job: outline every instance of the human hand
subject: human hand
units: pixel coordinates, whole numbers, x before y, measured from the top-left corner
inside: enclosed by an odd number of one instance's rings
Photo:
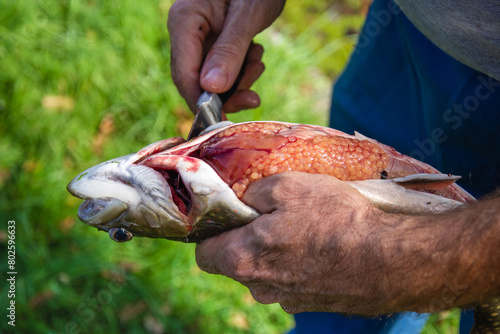
[[[192,111],[196,109],[196,102],[203,90],[214,93],[222,93],[228,90],[234,83],[245,61],[245,68],[241,81],[236,92],[224,105],[224,111],[232,112],[244,109],[257,107],[260,103],[258,95],[249,89],[254,82],[263,72],[264,66],[261,60],[263,50],[262,46],[252,43],[252,38],[268,26],[279,16],[286,0],[235,0],[229,1],[177,0],[172,6],[169,12],[168,25],[171,41],[171,62],[172,78],[180,93],[184,98]]]
[[[386,275],[390,262],[386,257],[395,254],[386,254],[380,242],[385,236],[385,230],[399,223],[401,216],[385,213],[373,207],[361,194],[346,183],[329,176],[292,172],[288,172],[267,177],[251,184],[243,197],[244,202],[260,211],[263,215],[250,224],[203,241],[196,249],[196,260],[202,270],[231,277],[248,287],[254,298],[261,303],[280,303],[285,312],[294,313],[305,311],[324,311],[363,314],[377,314],[393,311],[395,296],[398,290]]]

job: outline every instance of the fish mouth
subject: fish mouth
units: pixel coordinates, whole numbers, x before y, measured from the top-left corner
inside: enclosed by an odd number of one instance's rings
[[[87,198],[79,207],[78,211],[78,215],[79,219],[89,225],[96,226],[101,226],[115,219],[121,215],[124,211],[128,209],[127,204],[115,198]]]
[[[177,207],[180,213],[181,213],[186,217],[191,208],[193,200],[191,195],[178,172],[174,170],[166,170],[153,168],[149,167],[159,173],[165,180],[169,187],[172,197],[173,202]]]

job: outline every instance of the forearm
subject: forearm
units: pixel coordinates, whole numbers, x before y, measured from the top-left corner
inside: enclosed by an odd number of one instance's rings
[[[490,297],[500,295],[500,283],[494,279],[500,276],[500,269],[496,265],[496,260],[500,255],[500,196],[446,214],[429,216],[412,216],[386,213],[373,207],[361,194],[347,183],[328,176],[293,172],[287,172],[263,178],[248,188],[242,199],[263,214],[252,223],[206,240],[196,248],[197,263],[203,270],[228,276],[247,286],[256,300],[262,303],[278,303],[288,312],[320,311],[372,315],[409,311],[425,312],[443,310],[482,302]]]
[[[391,239],[387,243],[391,245],[390,252],[386,252],[384,258],[400,276],[401,280],[390,282],[395,303],[389,306],[393,311],[408,310],[423,312],[435,311],[476,304],[500,295],[500,267],[497,262],[500,257],[500,197],[496,196],[442,215],[414,217],[396,226],[387,227],[388,232],[392,232],[396,229],[397,233],[389,233]],[[393,262],[387,257],[395,257]]]

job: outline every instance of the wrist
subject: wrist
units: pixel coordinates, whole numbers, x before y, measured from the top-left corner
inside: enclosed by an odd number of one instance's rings
[[[446,240],[446,224],[442,221],[442,217],[430,216],[403,216],[397,225],[386,227],[387,236],[384,240],[387,244],[384,257],[390,266],[386,271],[392,275],[387,279],[390,286],[391,301],[389,307],[393,312],[406,311],[429,312],[435,303],[436,298],[439,299],[443,288],[448,282],[447,268],[453,254]],[[451,308],[453,305],[447,305],[441,309]]]
[[[498,237],[500,230],[498,202],[490,201],[476,204],[454,210],[444,214],[425,216],[404,216],[396,223],[384,225],[382,256],[383,262],[387,263],[385,270],[387,274],[386,281],[390,282],[391,289],[388,307],[394,312],[403,311],[432,312],[476,304],[498,295],[500,291],[499,284],[494,279],[500,275],[496,259],[500,252]]]
[[[439,258],[433,258],[433,249],[435,245],[432,230],[427,222],[419,216],[410,216],[383,212],[379,211],[375,220],[378,226],[368,237],[367,242],[370,246],[371,252],[367,262],[371,275],[367,275],[366,282],[370,288],[372,294],[379,297],[378,302],[373,307],[377,314],[387,314],[404,311],[427,312],[426,307],[427,302],[421,301],[433,299],[431,297],[440,277],[434,271],[440,267],[436,262]]]

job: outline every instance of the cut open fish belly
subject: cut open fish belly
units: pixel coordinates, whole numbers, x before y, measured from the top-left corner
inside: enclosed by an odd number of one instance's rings
[[[188,142],[179,137],[166,139],[147,146],[135,154],[111,160],[91,168],[77,176],[68,186],[68,190],[74,195],[86,200],[79,209],[79,217],[88,224],[109,232],[117,240],[116,229],[124,229],[132,235],[195,242],[249,222],[259,216],[258,212],[244,204],[240,199],[249,185],[260,178],[287,171],[294,171],[318,174],[326,174],[348,183],[361,192],[374,205],[385,211],[409,214],[421,214],[441,212],[474,201],[473,197],[454,183],[459,177],[441,173],[432,167],[402,154],[390,147],[360,134],[349,135],[334,129],[319,126],[278,122],[248,122],[226,125],[198,137]]]
[[[373,179],[392,179],[416,174],[422,178],[424,174],[441,174],[437,170],[428,165],[401,154],[389,146],[381,144],[358,133],[354,136],[332,129],[319,126],[276,122],[251,122],[232,125],[210,133],[199,143],[188,142],[161,153],[144,161],[143,164],[155,168],[161,168],[161,155],[189,155],[207,162],[234,191],[240,199],[248,184],[263,177],[286,171],[297,171],[315,174],[327,174],[344,181],[355,181]],[[475,199],[456,185],[452,185],[457,178],[442,178],[431,180],[412,185],[414,190],[433,191],[439,195],[463,202],[469,202]],[[404,187],[412,187],[411,183],[404,183]]]

